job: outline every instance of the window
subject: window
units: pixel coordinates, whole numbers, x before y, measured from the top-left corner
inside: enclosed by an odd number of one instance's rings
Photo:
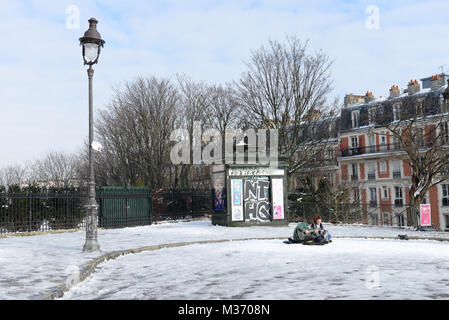
[[[390,224],[390,222],[389,213],[385,212],[383,214],[383,222],[384,226],[389,226]]]
[[[393,135],[393,149],[396,150],[401,150],[402,148],[401,142],[399,137],[402,137],[402,133],[401,129],[398,129],[398,135]]]
[[[449,135],[448,124],[449,123],[445,122],[441,124],[441,136],[442,144],[448,144],[449,142]]]
[[[445,100],[442,94],[440,97],[440,102],[441,108],[443,113],[445,113],[449,111],[449,105],[448,101]]]
[[[423,114],[423,99],[419,99],[416,104],[416,116],[421,117]]]
[[[356,155],[361,154],[361,151],[358,146],[358,140],[357,136],[352,136],[351,139],[351,145],[352,155]]]
[[[393,178],[396,179],[400,179],[401,177],[401,160],[396,159],[394,160],[393,161]]]
[[[449,215],[445,215],[445,231],[449,230]]]
[[[357,136],[352,136],[351,139],[351,144],[352,148],[357,148],[358,146],[358,141]]]
[[[329,165],[335,165],[335,163],[336,165],[334,156],[335,152],[334,149],[330,148],[328,150],[327,148],[326,155],[326,160],[328,161]]]
[[[425,128],[420,126],[416,126],[418,127],[414,128],[412,137],[411,138],[415,140],[416,144],[421,147],[424,146]]]
[[[329,127],[329,134],[332,136],[334,133],[335,128],[335,124],[334,122],[330,122]]]
[[[360,193],[358,188],[353,188],[353,198],[354,204],[359,204],[360,202]]]
[[[396,121],[400,120],[401,116],[401,104],[399,103],[397,103],[393,105],[393,117],[394,121]]]
[[[375,167],[375,163],[371,161],[372,162],[368,162],[368,180],[375,180],[375,171],[376,171]]]
[[[387,173],[387,162],[385,161],[380,161],[379,164],[380,169],[380,173]]]
[[[443,184],[442,187],[442,205],[445,206],[449,206],[449,184]]]
[[[380,140],[380,144],[379,149],[382,153],[383,152],[387,151],[386,139],[386,135],[385,131],[382,131],[379,135]]]
[[[369,188],[370,194],[370,206],[373,207],[377,207],[377,199],[376,188]]]
[[[395,189],[395,206],[400,207],[404,206],[403,205],[403,197],[402,188],[398,186],[396,186]]]
[[[388,194],[388,190],[387,186],[383,186],[382,189],[382,198],[383,200],[387,200],[389,198]]]
[[[357,110],[358,111],[353,111],[351,114],[352,124],[352,128],[356,128],[359,127],[359,111]]]
[[[375,213],[371,215],[372,225],[378,225],[378,217],[377,213]]]
[[[401,227],[404,226],[404,218],[402,214],[401,214],[399,215],[398,215],[396,219],[397,219],[397,226]]]
[[[375,124],[376,116],[376,108],[370,108],[368,111],[368,116],[369,124],[371,125]]]
[[[375,153],[375,139],[374,134],[371,133],[367,135],[369,148],[369,153]]]
[[[351,180],[356,181],[354,180],[358,180],[358,176],[357,163],[352,163],[352,173]]]

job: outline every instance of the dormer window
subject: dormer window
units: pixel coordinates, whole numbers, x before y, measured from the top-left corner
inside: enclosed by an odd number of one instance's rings
[[[443,144],[448,144],[449,142],[449,133],[448,122],[443,122],[441,125],[441,135],[440,133],[441,139]]]
[[[442,113],[446,113],[449,112],[449,99],[445,99],[444,95],[441,95],[440,98],[440,102]],[[447,95],[449,95],[448,93]]]
[[[329,127],[329,134],[332,135],[333,135],[335,128],[335,124],[334,122],[330,122]]]
[[[351,113],[352,124],[352,128],[358,128],[359,126],[359,114],[360,116],[359,110],[356,110]]]
[[[399,121],[401,118],[401,104],[399,103],[397,103],[393,105],[393,120],[395,121]]]
[[[376,116],[376,108],[370,108],[368,111],[368,116],[369,124],[371,125],[375,124]]]
[[[423,113],[423,99],[419,99],[416,104],[416,116],[421,117],[422,117]]]

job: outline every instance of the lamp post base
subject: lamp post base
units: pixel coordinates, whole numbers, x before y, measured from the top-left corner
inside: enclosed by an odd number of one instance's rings
[[[86,241],[83,248],[83,252],[88,252],[86,253],[100,251],[100,246],[97,240],[95,239],[88,239],[90,240],[86,240]]]
[[[85,244],[83,248],[83,252],[89,252],[100,251],[100,247],[97,238],[97,212],[98,206],[94,197],[90,197],[86,206],[85,207],[87,213],[86,228],[86,239]]]

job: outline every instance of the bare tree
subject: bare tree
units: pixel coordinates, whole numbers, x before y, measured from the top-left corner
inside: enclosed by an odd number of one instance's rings
[[[336,100],[328,104],[328,98],[332,88],[332,83],[330,70],[332,63],[327,55],[322,50],[310,55],[307,51],[307,42],[303,43],[297,37],[287,37],[286,43],[270,40],[268,45],[252,52],[251,60],[247,65],[248,71],[243,74],[238,85],[239,93],[239,100],[247,122],[247,126],[255,128],[261,127],[278,130],[279,140],[279,151],[288,157],[289,163],[289,173],[293,174],[299,168],[307,166],[315,156],[315,152],[318,144],[326,141],[326,134],[322,137],[314,134],[309,136],[302,135],[301,131],[311,123],[317,120],[316,116],[318,113],[321,119],[326,118],[336,107]]]
[[[199,164],[194,164],[194,145],[201,145],[202,141],[195,141],[194,132],[195,122],[200,122],[202,128],[211,126],[211,122],[212,118],[208,116],[210,111],[208,107],[210,92],[206,83],[195,81],[185,75],[177,75],[180,97],[180,113],[181,117],[178,123],[180,128],[186,129],[189,135],[190,151],[190,160],[193,165],[185,164],[178,166],[180,168],[179,179],[176,175],[176,180],[175,187],[187,188],[196,187],[192,182],[193,180],[202,181],[201,177],[194,179],[192,175],[196,172],[198,172],[197,168]]]
[[[6,188],[13,186],[20,186],[24,184],[29,184],[29,178],[28,180],[29,173],[26,167],[21,165],[11,165],[4,168],[0,169],[0,186],[4,186]]]
[[[71,154],[55,151],[49,151],[43,158],[32,163],[29,170],[32,174],[31,183],[35,183],[40,182],[59,188],[71,186],[77,184],[79,179],[77,175],[77,157],[75,154]]]
[[[171,168],[170,159],[170,135],[175,125],[178,109],[179,96],[176,87],[171,83],[170,79],[164,78],[159,79],[153,78],[138,78],[134,81],[125,83],[122,87],[115,88],[113,97],[107,109],[99,112],[99,118],[96,125],[98,140],[104,145],[104,150],[96,156],[96,165],[97,181],[102,184],[111,185],[144,185],[154,187],[159,187],[168,185],[167,177]]]
[[[210,127],[216,129],[220,132],[222,151],[222,160],[224,160],[226,132],[228,131],[233,132],[237,129],[241,129],[241,117],[236,88],[230,83],[226,83],[224,86],[220,85],[213,85],[208,88],[208,108],[207,112],[209,120]]]

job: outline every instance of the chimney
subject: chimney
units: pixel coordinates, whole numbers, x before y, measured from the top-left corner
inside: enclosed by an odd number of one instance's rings
[[[375,99],[372,92],[367,91],[364,98],[366,104],[367,103],[368,103],[374,100],[375,100]]]
[[[416,80],[411,80],[408,84],[408,94],[411,95],[415,94],[416,93],[420,92],[421,88],[421,87],[418,81]]]
[[[397,85],[393,85],[390,90],[390,99],[399,97],[400,93],[399,88]]]
[[[439,75],[433,75],[431,81],[430,80],[431,89],[432,91],[436,90],[444,86],[443,78]]]

